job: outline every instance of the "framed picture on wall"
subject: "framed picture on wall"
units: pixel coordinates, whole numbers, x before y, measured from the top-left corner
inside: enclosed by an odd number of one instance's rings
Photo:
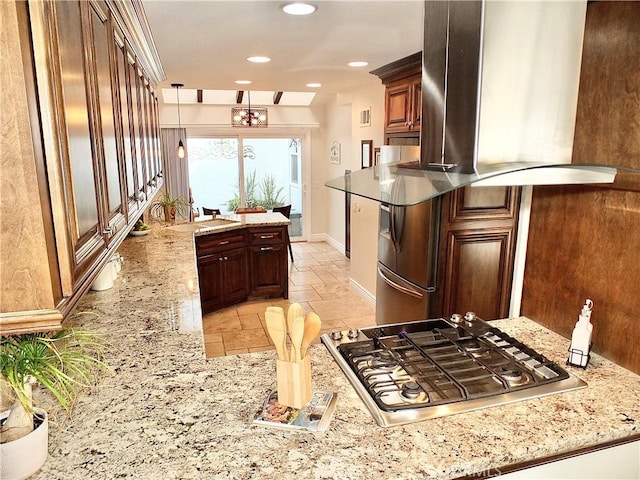
[[[373,154],[373,146],[372,148],[373,140],[361,140],[361,168],[367,168],[372,166]]]
[[[331,163],[334,164],[340,164],[341,158],[341,146],[340,142],[336,141],[333,141],[330,148],[330,155]]]

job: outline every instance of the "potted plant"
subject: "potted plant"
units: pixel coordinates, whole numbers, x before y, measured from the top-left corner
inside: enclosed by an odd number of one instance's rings
[[[46,460],[48,453],[48,415],[46,411],[34,406],[32,390],[34,384],[39,383],[51,394],[57,403],[69,413],[76,398],[82,389],[93,386],[103,373],[109,368],[103,359],[107,349],[96,334],[76,327],[53,332],[31,333],[0,338],[0,403],[4,409],[11,404],[10,409],[0,414],[0,469],[3,479],[17,479],[26,478],[39,470]]]
[[[176,214],[184,218],[188,218],[191,207],[189,200],[185,197],[180,196],[174,197],[168,192],[164,191],[158,200],[155,201],[151,204],[150,213],[152,217],[160,221],[163,219],[167,222],[175,222]]]

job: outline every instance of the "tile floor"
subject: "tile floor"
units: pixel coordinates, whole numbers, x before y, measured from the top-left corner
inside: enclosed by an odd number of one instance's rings
[[[285,315],[290,304],[299,302],[305,314],[313,309],[322,320],[322,333],[339,329],[356,328],[375,324],[375,308],[349,285],[349,259],[325,242],[302,242],[293,244],[294,262],[289,264],[289,296],[287,300],[280,298],[251,300],[203,316],[202,322],[206,354],[207,358],[274,349],[266,333],[264,316],[265,308],[272,305],[284,307]]]

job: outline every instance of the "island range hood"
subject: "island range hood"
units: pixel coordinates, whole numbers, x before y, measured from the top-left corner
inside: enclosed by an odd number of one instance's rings
[[[328,181],[327,186],[376,200],[397,205],[412,205],[464,186],[606,183],[614,181],[618,169],[599,165],[571,164],[587,1],[478,1],[426,1],[424,12],[424,45],[422,59],[422,110],[419,158],[401,158],[396,162],[365,169]]]

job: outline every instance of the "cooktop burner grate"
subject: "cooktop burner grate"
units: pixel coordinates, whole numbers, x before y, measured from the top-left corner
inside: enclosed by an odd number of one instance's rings
[[[358,338],[345,341],[334,341],[330,346],[323,335],[323,340],[336,359],[335,350],[343,360],[340,365],[351,380],[354,376],[380,411],[392,413],[453,404],[475,404],[486,399],[503,397],[499,404],[517,392],[569,379],[569,374],[557,365],[515,339],[479,320],[468,326],[438,319],[418,322],[362,329]]]

